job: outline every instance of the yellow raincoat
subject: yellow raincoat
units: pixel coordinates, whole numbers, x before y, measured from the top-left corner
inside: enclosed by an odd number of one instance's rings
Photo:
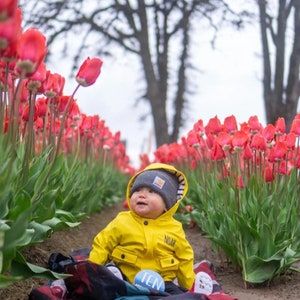
[[[163,277],[164,281],[172,281],[177,277],[179,285],[190,290],[193,284],[195,275],[193,269],[194,254],[191,246],[186,239],[182,224],[173,218],[173,216],[179,206],[180,202],[187,192],[188,186],[186,179],[183,173],[177,170],[173,166],[157,163],[149,166],[142,171],[153,169],[164,169],[175,173],[179,177],[178,202],[166,212],[156,219],[146,219],[135,214],[132,210],[121,212],[94,239],[89,259],[94,262],[103,265],[112,260],[120,269],[128,281],[132,283],[136,274],[143,269],[150,269],[157,272]],[[127,199],[130,207],[130,188],[139,172],[130,179],[127,188]]]

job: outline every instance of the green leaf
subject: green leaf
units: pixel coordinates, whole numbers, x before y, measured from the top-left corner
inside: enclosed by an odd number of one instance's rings
[[[53,218],[48,220],[42,223],[45,225],[48,225],[54,231],[63,230],[61,229],[67,228],[71,228],[79,226],[81,222],[75,222],[77,221],[71,222],[64,221],[57,217],[55,217]]]
[[[26,279],[35,277],[38,278],[42,278],[47,280],[62,279],[72,276],[68,274],[63,274],[54,272],[46,268],[41,267],[27,262],[26,261],[20,252],[17,252],[17,254],[15,258],[12,262],[11,269],[11,275],[13,278]]]
[[[245,262],[245,267],[243,271],[243,277],[245,281],[252,283],[260,283],[264,282],[273,278],[276,271],[279,268],[280,264],[280,257],[267,260],[262,259],[256,256],[253,256],[248,258]]]
[[[35,244],[43,241],[48,237],[49,237],[53,230],[51,227],[34,221],[31,221],[29,225],[29,226],[34,232],[34,233],[30,242],[30,243],[27,244],[27,246]]]
[[[55,215],[56,209],[56,202],[55,200],[58,196],[60,189],[53,189],[46,187],[41,193],[40,195],[33,205],[33,214],[32,218],[37,222],[41,223],[46,220],[51,218]]]
[[[0,288],[4,288],[13,284],[14,283],[23,279],[21,276],[11,277],[13,276],[8,276],[0,274]]]

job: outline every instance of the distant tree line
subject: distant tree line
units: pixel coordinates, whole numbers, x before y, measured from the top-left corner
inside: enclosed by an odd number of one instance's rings
[[[268,123],[274,123],[278,117],[284,117],[288,128],[297,112],[300,90],[299,72],[300,58],[300,0],[254,0],[251,9],[241,4],[237,13],[231,6],[233,2],[226,0],[109,0],[104,1],[62,0],[52,1],[20,0],[24,14],[24,18],[28,25],[38,27],[47,37],[51,58],[51,45],[55,43],[64,43],[64,50],[67,54],[72,47],[69,36],[78,36],[79,45],[73,57],[73,69],[77,68],[79,61],[86,51],[100,56],[113,55],[113,48],[117,45],[127,53],[138,57],[144,80],[144,91],[138,98],[149,104],[150,110],[145,114],[152,117],[156,142],[156,146],[177,141],[181,129],[184,125],[188,110],[189,96],[193,91],[191,87],[191,72],[201,66],[195,66],[191,56],[192,40],[197,39],[194,28],[205,21],[215,34],[212,37],[212,43],[224,24],[231,24],[233,28],[240,30],[249,22],[259,22],[262,50],[263,75],[262,80],[266,119]],[[202,99],[204,106],[206,99]]]

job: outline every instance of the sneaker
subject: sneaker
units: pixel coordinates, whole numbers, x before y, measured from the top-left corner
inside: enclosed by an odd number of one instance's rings
[[[63,300],[67,292],[67,289],[65,283],[63,279],[59,279],[52,282],[50,288],[51,286],[52,294],[54,295],[58,298]]]
[[[201,293],[207,295],[218,292],[222,292],[223,294],[223,291],[220,285],[216,280],[216,277],[213,270],[213,264],[209,261],[207,260],[203,260],[198,263],[194,265],[195,279],[193,286],[191,290],[192,291],[196,293]]]
[[[111,272],[117,277],[122,280],[123,280],[123,277],[121,271],[116,266],[112,265],[108,265],[106,266],[109,271]]]
[[[197,293],[208,295],[212,294],[213,290],[213,286],[214,284],[213,280],[209,274],[203,271],[200,271],[196,273],[193,289],[194,292]]]

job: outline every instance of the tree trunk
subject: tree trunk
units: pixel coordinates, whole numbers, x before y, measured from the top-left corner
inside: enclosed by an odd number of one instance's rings
[[[190,17],[188,12],[185,12],[185,18],[183,18],[182,27],[182,46],[181,57],[180,61],[181,61],[178,73],[177,91],[175,101],[174,100],[175,111],[172,124],[173,128],[173,131],[170,138],[170,142],[175,142],[178,140],[180,128],[182,127],[183,123],[183,111],[185,104],[185,93],[187,92],[186,71],[187,68],[186,63],[189,56],[188,54],[189,44]]]
[[[292,1],[281,0],[278,2],[277,32],[273,29],[272,19],[267,13],[267,0],[258,0],[258,4],[260,15],[260,21],[261,39],[263,55],[263,92],[266,116],[267,123],[274,124],[279,117],[284,117],[286,124],[288,130],[297,112],[297,108],[300,94],[299,81],[300,53],[300,1]],[[286,48],[287,30],[288,18],[294,10],[294,35],[292,43],[292,48],[289,60],[289,69],[285,71]],[[271,69],[271,53],[269,41],[273,41],[273,46],[275,53],[275,58],[274,70]],[[287,82],[285,82],[285,74],[287,74]]]
[[[295,113],[297,113],[297,109],[300,93],[300,82],[299,78],[300,62],[300,1],[294,1],[295,14],[294,17],[294,42],[292,51],[290,57],[289,68],[289,72],[286,91],[286,122],[287,128],[289,128],[294,118]]]
[[[138,8],[141,27],[140,36],[139,34],[138,38],[140,45],[140,56],[142,61],[143,69],[145,75],[146,83],[147,88],[146,97],[149,101],[151,108],[155,135],[156,141],[156,147],[158,147],[165,143],[168,143],[169,139],[168,128],[168,124],[166,110],[166,104],[167,74],[166,67],[167,65],[166,56],[163,61],[164,65],[158,63],[158,73],[157,77],[155,73],[155,68],[152,62],[151,57],[149,39],[149,32],[148,30],[149,26],[147,18],[146,7],[144,1],[140,1]],[[162,76],[157,78],[158,74]]]

